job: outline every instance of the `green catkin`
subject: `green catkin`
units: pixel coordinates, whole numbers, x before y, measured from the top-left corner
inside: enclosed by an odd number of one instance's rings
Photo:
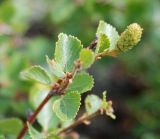
[[[142,35],[142,31],[143,29],[136,23],[132,23],[134,24],[129,25],[125,31],[123,32],[122,33],[117,43],[117,47],[122,51],[125,52],[131,49],[140,41]]]

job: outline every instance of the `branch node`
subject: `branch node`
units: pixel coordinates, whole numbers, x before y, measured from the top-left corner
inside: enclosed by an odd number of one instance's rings
[[[83,123],[86,125],[90,125],[92,123],[88,120],[84,120]]]
[[[67,71],[66,76],[69,80],[70,79],[73,77],[72,73],[68,72]]]
[[[54,89],[50,91],[49,94],[49,95],[53,96],[54,95],[58,92],[56,91],[58,90]]]

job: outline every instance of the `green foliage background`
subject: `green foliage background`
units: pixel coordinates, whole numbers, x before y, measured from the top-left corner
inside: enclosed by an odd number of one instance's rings
[[[117,27],[118,31],[122,32],[127,25],[133,22],[139,23],[144,29],[144,33],[139,46],[132,51],[124,54],[117,58],[106,58],[94,65],[90,72],[95,75],[96,85],[94,90],[97,94],[103,91],[100,90],[108,90],[109,97],[113,99],[115,103],[115,108],[117,111],[117,119],[116,124],[113,123],[114,126],[109,126],[113,131],[110,133],[107,132],[106,136],[113,138],[128,138],[151,139],[160,139],[160,123],[159,119],[160,115],[160,71],[159,73],[160,65],[159,59],[160,55],[160,0],[125,0],[121,1],[113,0],[33,0],[1,0],[0,3],[0,118],[11,117],[17,116],[22,118],[26,118],[27,112],[31,106],[28,97],[28,93],[32,86],[32,83],[20,80],[20,72],[31,65],[39,64],[45,67],[45,55],[53,56],[54,47],[57,40],[57,35],[62,32],[76,36],[87,46],[95,37],[96,30],[99,20],[103,20]],[[121,107],[117,105],[121,103]]]

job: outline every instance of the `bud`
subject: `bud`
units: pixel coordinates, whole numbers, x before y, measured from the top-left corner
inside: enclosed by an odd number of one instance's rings
[[[140,40],[142,35],[142,31],[143,29],[136,23],[132,23],[134,24],[129,25],[125,31],[123,32],[122,33],[117,43],[117,47],[122,51],[124,52],[129,50],[133,48]]]

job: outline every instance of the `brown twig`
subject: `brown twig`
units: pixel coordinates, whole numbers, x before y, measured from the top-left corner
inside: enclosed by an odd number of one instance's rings
[[[71,80],[79,69],[80,67],[80,62],[78,61],[76,61],[75,66],[72,72],[70,73],[66,73],[66,76],[63,78],[57,81],[53,86],[51,90],[48,94],[40,104],[34,112],[29,118],[24,125],[24,126],[18,136],[17,139],[23,139],[24,136],[28,129],[28,127],[27,123],[32,124],[35,120],[37,116],[42,109],[45,105],[53,96],[58,95],[63,95],[69,84],[70,83],[69,80]]]
[[[85,121],[87,121],[95,117],[100,114],[100,111],[99,110],[93,113],[94,114],[89,115],[86,113],[84,114],[73,123],[67,127],[64,128],[58,131],[57,135],[59,135],[68,131],[72,129],[78,125],[83,124],[81,123],[85,123]]]
[[[94,49],[96,47],[97,43],[97,37],[96,40],[95,38],[87,48],[90,49]]]
[[[63,95],[69,84],[71,79],[75,76],[76,72],[80,69],[80,62],[78,59],[75,63],[75,66],[72,72],[70,73],[66,73],[66,77],[63,78],[59,80],[53,85],[52,89],[40,104],[34,112],[29,118],[24,125],[24,126],[19,134],[17,139],[23,139],[24,136],[28,129],[28,127],[27,123],[32,124],[35,120],[37,116],[42,109],[45,105],[53,96],[58,95]],[[91,44],[86,48],[90,49],[94,49],[96,47],[97,43],[97,37],[96,39],[91,42]],[[85,116],[81,118],[76,121],[78,122],[71,126],[76,126],[76,125],[81,123],[82,122],[86,119],[87,121],[88,117],[90,120],[90,116],[86,116],[85,118]],[[69,129],[65,129],[63,130],[67,130]],[[62,130],[61,132],[63,132]]]
[[[100,58],[104,56],[116,57],[118,57],[116,56],[120,54],[120,50],[118,49],[114,50],[115,51],[111,50],[113,51],[107,50],[97,54],[95,57],[96,60],[102,59]]]
[[[27,122],[25,124],[18,137],[18,139],[22,139],[28,129],[28,127],[27,123],[28,123],[32,124],[35,120],[36,117],[41,110],[44,106],[50,99],[51,97],[57,94],[57,90],[51,90],[45,98],[40,104],[35,111],[29,118]]]
[[[59,135],[60,135],[64,133],[68,132],[72,129],[79,125],[84,123],[84,124],[88,123],[86,124],[90,123],[89,120],[90,120],[97,116],[101,114],[101,110],[97,110],[97,111],[89,115],[90,114],[85,113],[70,125],[66,127],[61,129],[56,133],[54,132],[49,134],[46,139],[47,139],[53,135],[56,135],[54,134]]]

